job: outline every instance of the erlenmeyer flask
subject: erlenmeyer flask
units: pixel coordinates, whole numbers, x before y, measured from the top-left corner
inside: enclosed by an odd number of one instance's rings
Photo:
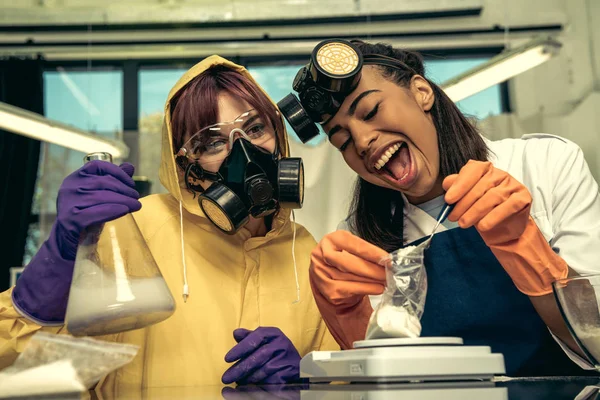
[[[175,302],[160,272],[132,215],[128,214],[118,219],[102,224],[89,227],[82,233],[79,242],[65,320],[67,329],[73,336],[95,336],[116,333],[145,327],[163,321],[175,312]],[[86,156],[84,161],[101,160],[112,162],[112,156],[107,153],[93,153]]]

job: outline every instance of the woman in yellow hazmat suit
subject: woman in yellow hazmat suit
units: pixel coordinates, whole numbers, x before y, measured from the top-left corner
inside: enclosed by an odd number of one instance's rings
[[[57,221],[49,238],[26,269],[16,286],[0,295],[0,369],[12,363],[36,331],[64,332],[63,323],[78,235],[85,226],[110,220],[139,209],[133,216],[172,293],[183,293],[176,297],[176,312],[168,319],[150,327],[109,336],[104,339],[139,345],[141,349],[133,362],[105,378],[99,385],[102,392],[116,394],[120,388],[214,385],[223,383],[276,383],[297,380],[299,357],[314,350],[338,348],[328,331],[314,302],[308,282],[309,255],[316,242],[304,228],[290,221],[289,198],[273,202],[263,201],[264,197],[241,199],[250,209],[239,208],[240,203],[230,204],[219,192],[237,190],[230,177],[244,155],[267,170],[266,180],[274,164],[282,169],[289,152],[285,128],[276,107],[244,68],[213,55],[197,64],[184,74],[170,92],[165,107],[160,178],[169,193],[144,197],[138,204],[137,193],[131,192],[132,165],[117,166],[99,161],[91,162],[65,179],[59,193]],[[290,188],[279,187],[280,191],[290,193]],[[252,183],[260,188],[265,180]],[[261,365],[251,365],[256,358]],[[201,209],[198,199],[205,202]],[[214,133],[217,126],[221,136]]]

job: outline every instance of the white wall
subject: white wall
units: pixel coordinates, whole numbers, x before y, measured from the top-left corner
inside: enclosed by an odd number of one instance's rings
[[[525,132],[546,132],[566,137],[581,146],[592,171],[598,181],[600,177],[600,84],[600,2],[596,0],[564,0],[567,21],[564,32],[558,38],[563,44],[560,55],[543,65],[514,78],[510,83],[510,93],[515,119]]]
[[[306,227],[317,240],[335,229],[340,221],[346,218],[353,186],[357,176],[345,163],[340,153],[327,140],[320,143],[316,148],[305,146],[296,141],[292,141],[290,150],[293,157],[303,157],[305,172],[305,200],[303,208],[295,212],[297,222]]]

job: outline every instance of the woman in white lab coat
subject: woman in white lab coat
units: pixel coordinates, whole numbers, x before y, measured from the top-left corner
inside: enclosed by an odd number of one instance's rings
[[[432,230],[438,213],[446,203],[456,206],[433,240],[425,259],[428,281],[427,301],[422,319],[422,336],[459,336],[470,345],[486,345],[503,354],[508,375],[561,375],[584,374],[591,366],[569,332],[553,297],[552,282],[570,275],[598,272],[600,255],[600,200],[598,189],[579,147],[560,137],[541,134],[494,142],[484,139],[439,87],[426,78],[422,60],[419,54],[353,40],[352,45],[362,54],[365,61],[360,82],[339,101],[339,108],[322,120],[322,127],[348,164],[359,176],[349,217],[340,227],[351,232],[340,230],[327,235],[313,252],[310,275],[314,295],[330,330],[342,348],[350,348],[353,341],[363,339],[370,315],[385,284],[385,271],[378,263],[386,253],[419,241]]]

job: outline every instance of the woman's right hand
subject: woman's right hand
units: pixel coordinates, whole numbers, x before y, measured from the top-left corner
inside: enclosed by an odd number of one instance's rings
[[[55,240],[61,256],[66,260],[75,260],[79,238],[82,231],[89,226],[114,220],[131,212],[138,211],[141,207],[138,193],[135,189],[135,184],[132,178],[134,170],[133,164],[125,163],[119,166],[103,161],[91,161],[67,177],[63,182],[58,192],[57,207],[57,217],[54,228]]]
[[[312,252],[309,276],[314,297],[321,313],[331,333],[343,349],[351,348],[354,341],[364,339],[368,321],[373,310],[367,296],[383,294],[386,282],[386,276],[385,267],[378,264],[388,253],[384,250],[369,243],[347,231],[339,230],[326,235]]]
[[[339,230],[326,235],[312,252],[311,257],[310,276],[313,283],[313,290],[317,290],[324,298],[337,308],[346,308],[354,306],[366,295],[377,295],[382,294],[386,283],[385,267],[378,264],[388,253],[382,249],[369,243],[347,231]]]

